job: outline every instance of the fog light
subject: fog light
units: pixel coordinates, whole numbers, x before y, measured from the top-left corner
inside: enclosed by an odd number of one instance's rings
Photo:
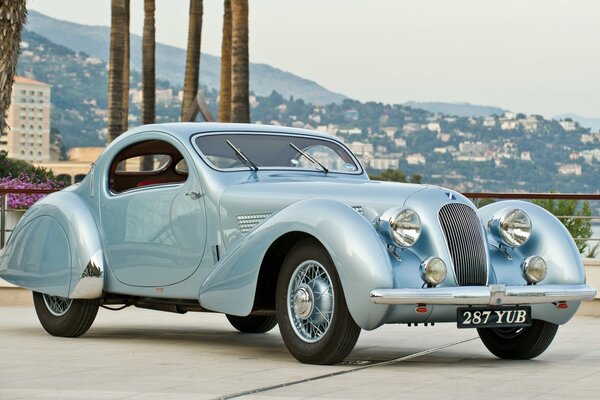
[[[547,271],[547,267],[546,263],[542,257],[536,256],[530,256],[523,261],[521,266],[523,275],[527,282],[532,283],[537,283],[541,281],[546,277]]]
[[[430,257],[425,260],[421,265],[420,270],[421,277],[423,280],[425,282],[435,286],[443,282],[446,277],[447,272],[447,268],[445,263],[442,259],[435,257]]]

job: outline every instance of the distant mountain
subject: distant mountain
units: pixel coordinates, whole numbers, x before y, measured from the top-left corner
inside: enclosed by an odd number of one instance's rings
[[[423,109],[432,112],[461,117],[487,117],[495,114],[500,115],[507,111],[501,108],[492,106],[488,106],[474,105],[466,102],[462,103],[430,102],[420,102],[410,101],[403,104],[405,106]]]
[[[43,36],[56,43],[78,52],[81,51],[105,61],[109,61],[109,46],[110,28],[103,26],[90,26],[54,19],[33,10],[29,10],[26,28]],[[339,103],[347,97],[340,94],[332,92],[314,82],[265,64],[250,63],[250,88],[256,95],[267,96],[276,91],[286,98],[293,96],[315,104]],[[156,43],[156,69],[157,77],[168,80],[174,86],[182,86],[185,67],[185,50],[175,47]],[[202,52],[201,59],[201,70],[200,75],[201,83],[211,89],[218,89],[220,84],[220,58]],[[141,70],[141,36],[131,34],[131,64],[133,69]]]
[[[570,118],[581,126],[586,128],[590,128],[594,132],[600,131],[600,118],[593,118],[583,117],[579,115],[575,114],[571,114],[567,113],[568,114],[562,114],[554,116],[553,119],[561,119]]]

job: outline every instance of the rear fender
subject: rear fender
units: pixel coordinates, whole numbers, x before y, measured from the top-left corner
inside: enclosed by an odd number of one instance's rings
[[[203,307],[217,311],[240,316],[247,315],[252,311],[261,264],[271,244],[284,235],[291,232],[301,232],[312,236],[322,244],[329,254],[336,268],[342,284],[349,311],[358,325],[364,329],[373,329],[383,323],[389,306],[375,305],[370,298],[370,292],[376,288],[392,288],[394,283],[390,259],[380,237],[371,224],[362,216],[349,206],[332,200],[316,199],[310,199],[297,202],[272,215],[236,244],[216,266],[214,271],[206,280],[200,289],[199,300]]]
[[[35,204],[20,220],[0,255],[0,277],[16,285],[40,292],[64,297],[88,299],[101,297],[104,285],[104,262],[100,239],[92,213],[77,195],[69,191],[61,191],[47,196]]]

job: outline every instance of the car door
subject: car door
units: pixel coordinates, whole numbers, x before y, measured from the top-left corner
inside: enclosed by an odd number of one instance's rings
[[[119,145],[121,149],[107,165],[100,197],[100,215],[105,252],[108,264],[114,275],[121,282],[131,286],[160,287],[175,284],[191,276],[201,263],[206,243],[206,217],[199,179],[194,168],[187,169],[187,165],[193,165],[190,154],[179,142],[164,134],[145,134],[142,141],[133,136]]]

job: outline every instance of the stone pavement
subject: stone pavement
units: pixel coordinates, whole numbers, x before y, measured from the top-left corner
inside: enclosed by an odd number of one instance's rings
[[[86,335],[73,339],[51,337],[41,328],[32,307],[0,306],[0,399],[203,399],[208,398],[289,399],[452,399],[600,399],[600,317],[578,316],[560,329],[554,342],[547,351],[534,361],[509,361],[496,359],[483,347],[474,330],[457,330],[452,323],[430,327],[385,326],[372,332],[363,332],[355,349],[344,364],[335,366],[316,366],[300,364],[288,354],[277,329],[262,335],[237,334],[222,315],[195,313],[179,315],[132,308],[116,312],[101,309],[95,323]],[[382,365],[374,364],[388,359],[397,361]]]

